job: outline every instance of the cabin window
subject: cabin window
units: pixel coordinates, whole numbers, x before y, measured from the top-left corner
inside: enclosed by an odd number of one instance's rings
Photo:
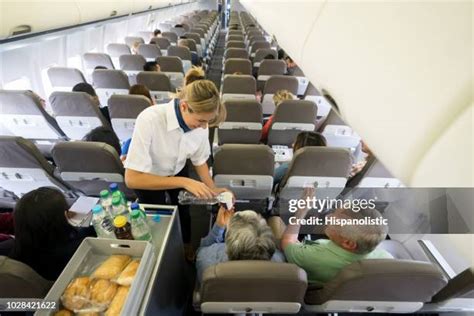
[[[30,80],[26,77],[21,77],[21,78],[14,80],[4,84],[4,89],[9,90],[31,90],[31,85]]]
[[[76,55],[76,56],[71,57],[67,59],[67,66],[71,68],[76,68],[82,71],[82,60],[80,55]]]

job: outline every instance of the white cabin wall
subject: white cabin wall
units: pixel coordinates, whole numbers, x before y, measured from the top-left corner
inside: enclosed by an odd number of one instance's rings
[[[218,4],[217,5],[218,1],[216,0],[198,0],[198,6],[199,10],[217,10]]]

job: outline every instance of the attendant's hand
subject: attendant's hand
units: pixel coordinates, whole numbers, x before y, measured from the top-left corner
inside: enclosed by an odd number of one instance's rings
[[[188,178],[186,178],[186,182],[183,188],[190,192],[194,195],[200,198],[203,198],[210,199],[216,196],[216,193],[210,188],[205,184],[202,182],[198,181]]]
[[[231,217],[234,215],[234,209],[230,210],[228,210],[222,206],[221,206],[218,211],[218,212],[216,220],[216,225],[217,225],[222,228],[225,228],[229,222]]]

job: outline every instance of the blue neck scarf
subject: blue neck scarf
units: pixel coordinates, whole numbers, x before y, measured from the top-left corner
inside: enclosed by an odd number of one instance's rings
[[[174,102],[174,106],[177,119],[180,127],[183,131],[185,133],[190,132],[192,129],[189,128],[186,124],[182,116],[181,112],[179,108],[179,99],[175,99]]]

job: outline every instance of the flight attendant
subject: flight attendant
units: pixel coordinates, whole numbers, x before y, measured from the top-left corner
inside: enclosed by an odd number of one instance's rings
[[[210,146],[208,138],[208,126],[217,124],[225,119],[226,112],[220,100],[218,90],[211,81],[202,79],[195,81],[183,87],[173,100],[166,104],[152,106],[141,112],[136,121],[132,140],[125,164],[125,180],[128,187],[134,189],[141,203],[160,204],[166,204],[166,193],[167,191],[173,204],[178,206],[178,192],[184,189],[199,197],[206,198],[211,198],[226,189],[216,187],[210,175],[207,161],[210,155]],[[189,206],[179,205],[179,212],[185,249],[190,247],[191,228]],[[191,160],[200,181],[189,178],[188,171],[185,166],[187,158]]]

